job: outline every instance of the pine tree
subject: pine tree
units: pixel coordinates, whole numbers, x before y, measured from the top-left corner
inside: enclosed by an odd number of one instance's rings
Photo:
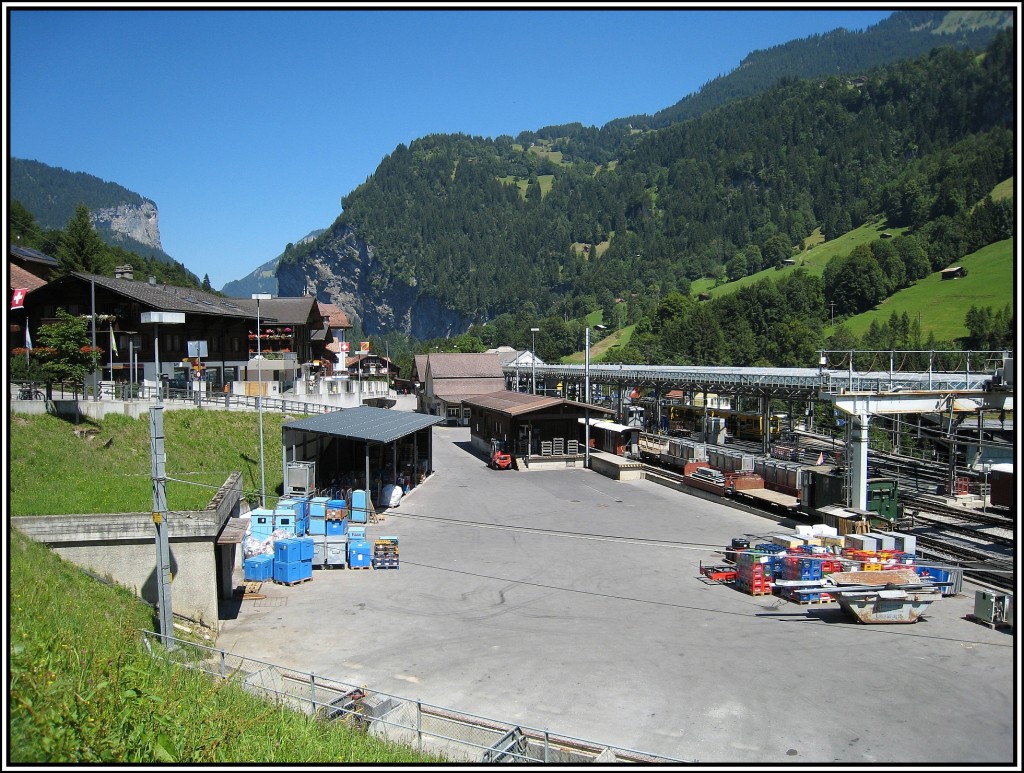
[[[83,204],[78,204],[74,215],[67,225],[61,237],[56,257],[63,272],[80,271],[90,273],[100,273],[102,260],[106,250],[104,244],[92,225],[88,208]]]

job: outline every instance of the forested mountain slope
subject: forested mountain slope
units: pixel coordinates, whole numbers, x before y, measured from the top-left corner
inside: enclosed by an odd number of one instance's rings
[[[1012,32],[1002,32],[985,52],[936,49],[924,56],[847,77],[787,81],[755,97],[734,101],[687,121],[637,135],[636,144],[612,165],[569,160],[548,140],[525,144],[507,136],[491,140],[463,135],[432,135],[398,147],[366,182],[343,200],[344,213],[319,239],[285,252],[278,275],[282,295],[310,291],[347,309],[370,334],[398,328],[422,338],[464,332],[470,325],[529,308],[537,315],[579,316],[595,307],[611,309],[616,298],[627,300],[629,322],[643,317],[669,292],[687,289],[689,280],[730,270],[749,274],[788,258],[797,243],[819,226],[829,238],[878,216],[911,229],[930,267],[951,262],[987,237],[964,219],[995,184],[1012,175],[1015,55]]]

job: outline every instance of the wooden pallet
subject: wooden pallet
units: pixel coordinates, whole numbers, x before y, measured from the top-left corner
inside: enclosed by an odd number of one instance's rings
[[[302,585],[303,583],[307,583],[311,581],[312,577],[304,577],[301,579],[295,579],[290,583],[286,583],[279,580],[281,579],[276,579],[273,582],[274,585],[282,585],[287,586],[290,588],[293,586]]]

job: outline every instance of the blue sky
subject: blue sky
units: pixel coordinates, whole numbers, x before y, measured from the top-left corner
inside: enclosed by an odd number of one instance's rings
[[[176,10],[51,9],[8,3],[8,154],[110,180],[153,200],[159,209],[163,250],[217,288],[242,277],[311,231],[329,226],[341,212],[341,198],[367,179],[395,146],[432,133],[460,132],[489,138],[574,121],[598,127],[617,117],[658,112],[736,67],[749,52],[840,27],[859,31],[887,17],[892,11],[845,9],[838,5],[819,10],[666,9],[506,10],[351,9],[341,6],[296,10],[254,6],[252,11],[197,6]]]

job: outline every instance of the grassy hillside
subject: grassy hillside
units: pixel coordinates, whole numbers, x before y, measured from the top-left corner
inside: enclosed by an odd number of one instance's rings
[[[847,255],[857,246],[867,244],[880,238],[882,233],[890,233],[894,236],[904,233],[906,228],[888,228],[883,220],[876,220],[828,241],[821,241],[818,230],[805,243],[806,247],[792,256],[796,265],[783,267],[779,269],[769,268],[734,281],[725,283],[716,287],[714,279],[706,278],[694,281],[691,286],[691,294],[696,296],[707,291],[713,298],[729,294],[743,287],[751,285],[765,278],[780,279],[798,268],[802,268],[812,275],[821,276],[827,263],[834,257]]]
[[[153,609],[137,601],[130,591],[103,584],[12,529],[9,538],[8,590],[9,650],[8,673],[9,695],[7,761],[16,765],[55,763],[109,764],[114,763],[339,763],[360,764],[436,762],[427,757],[337,724],[325,723],[260,700],[237,687],[153,659],[144,648],[139,631],[154,628]],[[203,436],[210,444],[216,436]]]
[[[76,425],[50,415],[30,416],[12,415],[9,424],[9,503],[11,515],[28,515],[115,512],[148,512],[152,507],[149,415],[139,420],[110,414],[101,422],[86,422]],[[243,492],[254,496],[260,489],[258,413],[184,410],[164,412],[164,424],[167,476],[199,485],[168,481],[166,488],[168,505],[171,510],[203,509],[231,471],[243,471]],[[281,424],[296,417],[263,412],[266,492],[269,497],[282,487],[281,450]],[[75,430],[90,430],[90,435],[81,438]]]
[[[968,334],[963,319],[971,306],[999,309],[1014,302],[1014,288],[1012,280],[1014,273],[1014,243],[1012,239],[997,242],[963,258],[958,263],[968,270],[967,276],[961,279],[943,280],[937,272],[898,292],[871,311],[852,317],[845,322],[846,329],[861,337],[873,320],[879,324],[886,322],[894,311],[898,314],[906,312],[911,319],[920,319],[923,338],[933,332],[938,340],[952,341]]]

